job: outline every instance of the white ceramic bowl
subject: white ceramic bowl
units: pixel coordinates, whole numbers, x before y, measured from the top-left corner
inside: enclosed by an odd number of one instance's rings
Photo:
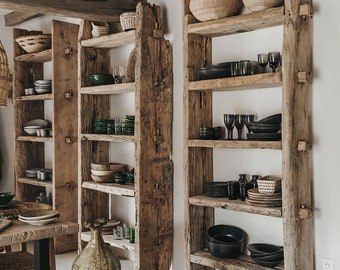
[[[97,170],[91,169],[91,173],[96,176],[113,176],[113,171],[109,170]]]
[[[41,129],[39,128],[41,127],[24,127],[24,130],[27,134],[32,135],[37,135],[37,130]]]
[[[270,8],[277,7],[283,4],[283,0],[243,0],[243,3],[246,8],[253,12],[255,12],[263,10]]]

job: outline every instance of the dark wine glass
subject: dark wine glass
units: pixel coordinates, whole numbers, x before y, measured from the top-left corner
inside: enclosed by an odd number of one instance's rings
[[[255,118],[255,115],[253,114],[249,114],[245,116],[245,124],[247,128],[248,132],[249,133],[250,133],[249,124],[250,122],[254,122]]]
[[[280,52],[269,52],[268,55],[269,66],[272,68],[272,72],[275,72],[280,62]]]
[[[242,132],[245,122],[246,115],[242,114],[237,114],[236,113],[234,122],[236,129],[237,127],[238,135],[238,140],[242,140]]]
[[[268,64],[269,60],[268,59],[268,53],[261,53],[259,54],[258,55],[258,63],[262,68],[263,73],[265,73],[265,69]]]
[[[224,123],[228,131],[228,135],[227,138],[228,140],[232,140],[233,138],[233,132],[235,116],[234,114],[224,114]]]

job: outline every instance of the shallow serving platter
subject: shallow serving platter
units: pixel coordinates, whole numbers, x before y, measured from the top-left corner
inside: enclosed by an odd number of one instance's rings
[[[34,210],[22,213],[18,215],[20,220],[25,221],[32,221],[45,220],[51,218],[55,218],[59,213],[58,211],[54,210],[44,209],[40,209],[42,210]]]
[[[45,225],[58,219],[58,217],[54,217],[49,219],[35,220],[31,220],[23,219],[19,217],[18,220],[24,222],[30,224],[30,225],[39,226]]]

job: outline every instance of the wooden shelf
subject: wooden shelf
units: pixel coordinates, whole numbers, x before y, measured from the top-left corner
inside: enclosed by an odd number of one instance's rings
[[[22,177],[18,177],[20,178],[17,178],[17,182],[20,183],[27,184],[35,186],[45,187],[52,188],[53,186],[53,185],[52,181],[45,181],[39,180],[35,178]]]
[[[121,185],[113,183],[100,183],[92,181],[85,181],[82,183],[82,187],[88,189],[94,190],[110,194],[128,197],[134,197],[135,195],[134,185]]]
[[[188,82],[188,91],[225,91],[244,90],[265,88],[280,87],[282,86],[282,72],[276,72],[274,73],[267,73],[245,76],[241,76],[226,78],[208,80],[204,80]]]
[[[110,246],[115,247],[129,251],[134,252],[136,251],[136,244],[134,244],[130,243],[130,241],[126,239],[119,240],[115,240],[113,237],[113,235],[102,235],[104,242],[108,243]],[[82,232],[81,235],[81,240],[85,241],[86,242],[90,241],[90,232]]]
[[[30,101],[47,100],[51,100],[53,99],[53,95],[51,94],[40,94],[38,95],[31,95],[16,97],[15,100],[20,101]]]
[[[102,48],[112,48],[119,47],[124,45],[131,44],[135,42],[135,37],[136,33],[135,30],[130,30],[132,31],[121,32],[113,34],[98,37],[81,41],[81,46],[85,47]]]
[[[18,136],[17,139],[17,141],[21,141],[36,142],[52,142],[53,140],[53,138],[51,137],[46,137],[30,136]]]
[[[233,259],[222,258],[216,257],[206,251],[199,251],[190,255],[190,261],[193,263],[219,269],[238,270],[261,270],[276,269],[281,270],[285,268],[282,263],[273,268],[262,267],[254,262],[249,256],[245,255],[241,255],[240,257]]]
[[[117,142],[134,142],[134,136],[128,135],[120,135],[102,134],[81,134],[81,139],[83,140],[98,141]]]
[[[188,25],[188,34],[195,34],[205,36],[214,37],[223,36],[245,32],[253,31],[253,30],[271,27],[275,26],[282,25],[284,21],[284,7],[279,7],[257,12],[229,17],[217,20],[196,23]]]
[[[265,149],[280,150],[282,149],[282,145],[281,141],[264,141],[242,140],[210,140],[190,139],[192,140],[188,140],[188,146],[191,147],[200,147],[221,148],[230,148],[251,149]]]
[[[48,49],[50,50],[45,50],[41,52],[36,53],[26,54],[18,56],[15,57],[15,61],[20,62],[47,62],[52,60],[52,49]]]
[[[135,83],[123,83],[121,84],[115,84],[96,86],[86,87],[82,87],[80,91],[81,94],[102,95],[112,95],[117,94],[130,93],[135,91]]]
[[[231,200],[224,198],[214,198],[203,195],[188,198],[191,205],[206,207],[221,208],[227,210],[240,211],[254,214],[258,214],[267,216],[276,217],[282,217],[282,207],[261,207],[249,205],[244,202],[240,200]]]

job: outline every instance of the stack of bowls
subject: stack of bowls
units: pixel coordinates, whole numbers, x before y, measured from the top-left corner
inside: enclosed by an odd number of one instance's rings
[[[103,183],[114,182],[115,178],[115,174],[125,169],[126,165],[117,163],[91,163],[91,177],[93,181]]]
[[[250,256],[255,262],[261,266],[266,267],[274,267],[278,264],[283,261],[284,255],[283,248],[280,246],[270,244],[262,243],[254,243],[248,245],[247,248],[250,252]]]
[[[225,182],[208,182],[204,184],[204,194],[210,197],[227,197],[227,183]]]
[[[135,118],[135,116],[133,115],[126,115],[125,124],[125,132],[123,132],[127,135],[134,135]]]
[[[206,66],[199,69],[198,73],[199,77],[199,80],[206,80],[220,78],[230,77],[231,75],[231,63],[233,62],[223,62],[225,63],[221,63],[214,65]]]
[[[95,126],[94,133],[97,134],[107,134],[108,132],[108,126],[110,125],[114,125],[114,120],[104,119],[99,119],[95,121]]]
[[[281,139],[281,133],[277,133],[281,130],[281,114],[276,114],[265,118],[256,122],[248,122],[247,126],[250,132],[247,136],[248,139],[257,139],[262,140],[260,139],[267,140],[265,139],[272,140],[277,140]]]
[[[27,134],[32,135],[38,136],[37,135],[38,130],[47,128],[51,127],[51,123],[49,120],[41,119],[34,119],[24,124],[24,130]]]
[[[243,253],[246,242],[247,236],[244,230],[238,227],[229,225],[216,225],[209,228],[206,243],[208,250],[212,255],[223,258],[235,258],[239,256]]]
[[[199,138],[202,139],[219,139],[222,135],[222,127],[220,126],[216,127],[201,127],[199,130]]]
[[[38,80],[34,82],[35,87],[35,91],[39,94],[44,94],[51,93],[52,91],[52,80]]]

